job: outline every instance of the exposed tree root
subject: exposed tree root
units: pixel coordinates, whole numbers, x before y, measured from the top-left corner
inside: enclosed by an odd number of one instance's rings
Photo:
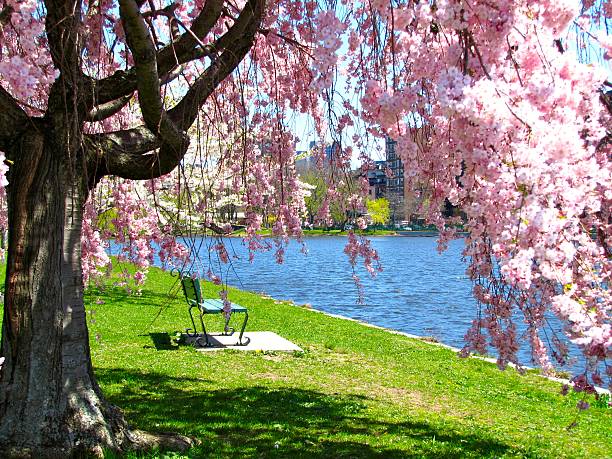
[[[120,449],[100,444],[76,445],[72,448],[61,447],[17,448],[0,449],[2,458],[13,459],[37,459],[82,458],[104,458],[104,450],[112,450],[119,455],[131,451],[145,452],[153,450],[171,451],[184,453],[194,445],[200,444],[199,440],[187,437],[179,434],[167,433],[152,433],[139,430],[130,430],[117,435],[123,439]]]
[[[138,451],[145,451],[153,449],[166,450],[180,452],[185,452],[194,445],[201,444],[198,440],[178,434],[170,433],[152,433],[139,430],[131,430],[128,435],[131,443],[130,449]]]

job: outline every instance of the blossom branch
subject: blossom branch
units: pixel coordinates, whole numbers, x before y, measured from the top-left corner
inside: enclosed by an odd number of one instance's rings
[[[165,75],[171,72],[179,65],[209,54],[193,52],[197,44],[190,32],[185,32],[176,40],[157,52],[157,70],[160,75]],[[127,95],[136,89],[136,70],[132,68],[127,71],[117,71],[112,75],[101,80],[92,80],[94,99],[92,105],[105,103]],[[220,17],[223,4],[222,0],[208,0],[200,13],[194,21],[190,31],[201,40],[207,35]]]
[[[122,0],[122,16],[124,20],[128,44],[134,56],[136,72],[142,72],[147,84],[138,77],[138,88],[141,107],[146,127],[100,135],[88,136],[90,157],[94,163],[92,167],[97,177],[109,174],[131,179],[148,179],[158,177],[171,171],[181,160],[187,148],[188,142],[181,135],[177,137],[165,135],[165,129],[171,129],[175,132],[186,131],[193,122],[199,109],[218,84],[232,72],[247,53],[253,44],[255,35],[260,25],[264,4],[264,0],[251,0],[245,6],[240,16],[228,32],[215,42],[215,49],[225,49],[219,58],[201,75],[176,107],[166,114],[161,105],[161,99],[159,95],[159,75],[153,67],[157,53],[152,52],[153,44],[144,22],[133,0]]]
[[[126,40],[134,58],[140,107],[145,124],[151,131],[159,135],[167,141],[176,144],[181,143],[181,136],[174,125],[166,118],[166,113],[162,103],[160,83],[157,68],[157,52],[150,33],[144,19],[140,13],[135,0],[120,0],[120,11],[126,36]]]

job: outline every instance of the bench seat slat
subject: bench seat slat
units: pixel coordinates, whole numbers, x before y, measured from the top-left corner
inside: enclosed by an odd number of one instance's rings
[[[218,299],[204,299],[201,305],[204,312],[210,314],[219,313],[223,312],[224,305],[222,300]],[[245,312],[248,310],[242,306],[235,303],[231,303],[231,312]]]

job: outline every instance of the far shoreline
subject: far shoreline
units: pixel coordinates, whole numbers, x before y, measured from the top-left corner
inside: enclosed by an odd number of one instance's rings
[[[358,230],[353,232],[358,236],[373,237],[427,237],[436,238],[440,236],[439,231],[429,230],[390,230],[360,231]],[[342,230],[305,230],[302,236],[304,238],[333,237],[347,237],[350,232]],[[187,237],[214,237],[237,238],[244,238],[248,235],[242,230],[226,234],[208,233],[193,233],[189,235],[179,234],[175,235],[176,238]],[[266,238],[275,237],[270,230],[257,231],[257,235]],[[469,233],[464,231],[460,231],[456,233],[458,237],[466,237]],[[290,236],[291,240],[296,237]]]

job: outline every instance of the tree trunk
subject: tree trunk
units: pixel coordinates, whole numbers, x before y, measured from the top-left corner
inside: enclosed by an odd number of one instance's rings
[[[0,355],[6,358],[0,376],[0,450],[12,455],[63,457],[78,454],[101,454],[103,446],[119,451],[126,441],[127,428],[120,411],[104,400],[93,375],[83,297],[81,262],[81,236],[83,204],[87,196],[87,181],[74,148],[69,148],[51,134],[46,126],[37,126],[20,141],[14,156],[18,159],[11,168],[8,187],[9,237],[5,304]]]

